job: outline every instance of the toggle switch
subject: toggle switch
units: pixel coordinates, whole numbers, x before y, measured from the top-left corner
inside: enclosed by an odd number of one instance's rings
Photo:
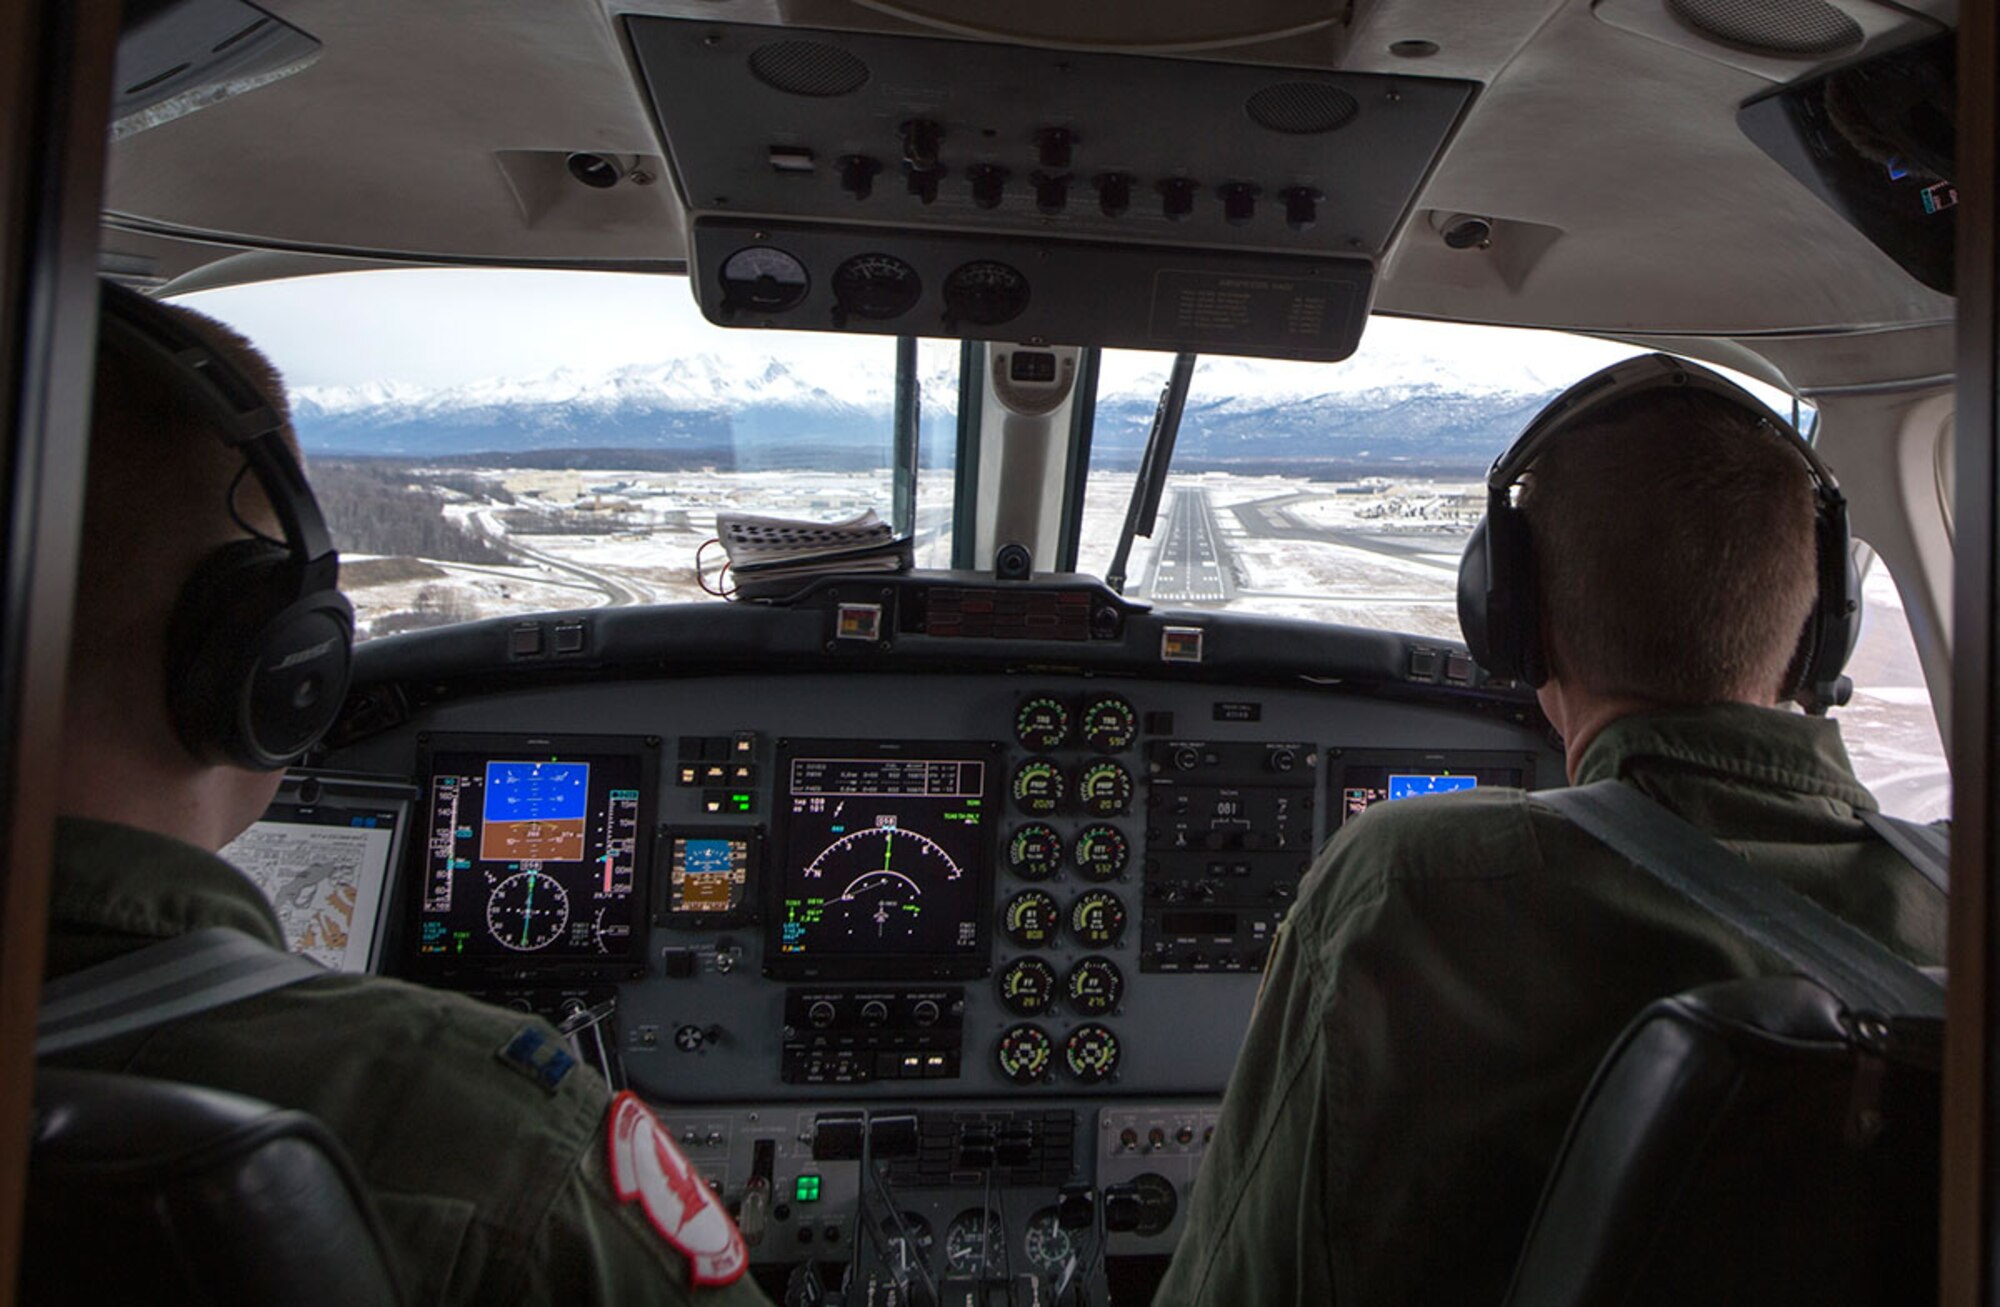
[[[1187,178],[1168,178],[1157,183],[1157,189],[1162,197],[1162,213],[1169,221],[1183,221],[1192,216],[1194,196],[1199,189],[1199,184]]]
[[[1217,189],[1223,204],[1225,222],[1233,226],[1245,225],[1253,218],[1260,187],[1246,182],[1230,182]]]
[[[1101,174],[1093,180],[1098,193],[1100,213],[1108,217],[1120,217],[1130,209],[1133,179],[1130,174],[1119,172]]]
[[[1279,193],[1285,207],[1285,223],[1292,230],[1305,230],[1315,225],[1317,218],[1317,206],[1324,197],[1322,192],[1310,187],[1294,186]]]
[[[1036,206],[1039,212],[1048,215],[1060,214],[1066,206],[1070,177],[1066,174],[1054,175],[1038,172],[1032,178],[1036,194]]]
[[[1040,167],[1053,172],[1068,170],[1071,165],[1076,137],[1070,129],[1061,127],[1050,127],[1038,131],[1035,136]]]
[[[874,177],[881,172],[882,165],[878,160],[864,155],[847,155],[837,160],[842,188],[859,200],[866,200],[871,195]]]
[[[1005,182],[1009,175],[1009,170],[999,165],[985,163],[971,166],[967,171],[973,202],[978,208],[989,210],[999,207],[1003,198]]]

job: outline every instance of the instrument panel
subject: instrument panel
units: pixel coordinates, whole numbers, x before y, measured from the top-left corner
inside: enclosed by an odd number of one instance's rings
[[[534,685],[442,702],[333,754],[331,767],[414,778],[430,807],[392,893],[387,969],[583,1026],[626,1084],[648,1099],[737,1213],[758,1265],[852,1258],[992,1283],[1066,1263],[1169,1251],[1277,929],[1320,845],[1369,803],[1476,785],[1525,785],[1560,774],[1560,760],[1528,726],[1438,703],[1316,689],[1051,673],[860,676],[818,671]],[[864,1177],[879,1168],[892,1209]]]

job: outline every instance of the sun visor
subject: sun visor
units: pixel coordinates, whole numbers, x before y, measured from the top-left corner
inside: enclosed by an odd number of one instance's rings
[[[1477,88],[1468,81],[1067,51],[983,42],[629,16],[625,21],[691,222],[690,280],[704,315],[722,325],[1106,346],[1322,360],[1345,359],[1358,344],[1378,267]]]
[[[111,134],[114,141],[141,132],[298,72],[316,60],[322,46],[316,39],[244,0],[127,0],[118,48]]]
[[[1956,35],[1947,33],[1855,62],[1747,102],[1739,112],[1739,125],[1754,142],[1919,282],[1946,295],[1955,293],[1956,157]]]

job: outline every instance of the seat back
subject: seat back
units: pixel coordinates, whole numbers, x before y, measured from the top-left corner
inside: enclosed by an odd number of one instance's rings
[[[369,1198],[339,1144],[314,1117],[219,1091],[132,1076],[42,1068],[37,1073],[20,1301],[41,1304],[200,1302],[235,1307],[397,1304],[401,1300]]]
[[[1507,1300],[1509,1307],[1649,1307],[1653,1304],[1908,1304],[1936,1299],[1941,1022],[1856,1020],[1824,989],[1798,978],[1762,978],[1719,983],[1656,1002],[1633,1021],[1601,1065],[1574,1118],[1547,1184]]]

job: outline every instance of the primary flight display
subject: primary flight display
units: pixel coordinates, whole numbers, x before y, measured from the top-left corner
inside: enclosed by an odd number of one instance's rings
[[[614,739],[573,742],[469,737],[432,749],[426,779],[429,821],[416,923],[416,955],[421,963],[510,965],[533,959],[601,962],[629,958],[641,945],[644,802],[648,785],[646,750]]]

